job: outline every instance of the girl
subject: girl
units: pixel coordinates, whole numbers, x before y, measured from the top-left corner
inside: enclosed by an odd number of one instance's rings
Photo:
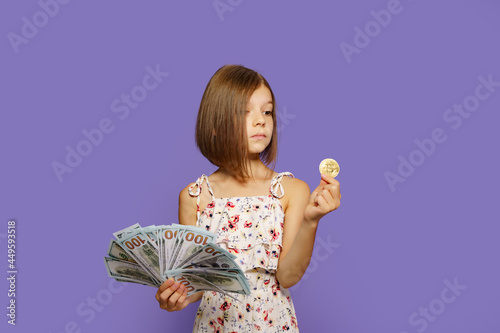
[[[210,80],[203,95],[196,123],[196,142],[201,152],[208,160],[219,168],[208,177],[203,175],[183,189],[179,196],[179,224],[194,225],[217,234],[217,244],[237,256],[235,260],[240,266],[249,282],[251,291],[250,296],[235,294],[239,302],[216,292],[200,292],[187,297],[187,288],[172,279],[167,280],[159,287],[156,296],[161,308],[170,311],[177,311],[201,299],[192,332],[298,332],[298,324],[293,304],[288,289],[299,282],[308,266],[312,253],[319,220],[328,213],[338,208],[340,204],[339,182],[329,175],[322,175],[319,186],[310,194],[309,186],[289,172],[275,173],[274,168],[277,151],[276,103],[273,92],[265,78],[253,70],[237,65],[227,65],[220,68]]]

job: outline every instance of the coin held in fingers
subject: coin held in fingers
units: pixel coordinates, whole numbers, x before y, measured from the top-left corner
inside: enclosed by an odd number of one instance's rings
[[[336,177],[339,173],[340,169],[339,165],[334,159],[328,158],[322,161],[319,166],[320,173],[324,174],[328,174],[332,176],[332,177]]]

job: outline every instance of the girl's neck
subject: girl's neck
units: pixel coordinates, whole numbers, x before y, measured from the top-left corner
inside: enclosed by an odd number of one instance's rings
[[[259,159],[250,159],[248,162],[248,170],[249,178],[246,179],[245,182],[256,182],[269,179],[273,177],[274,171],[269,168]],[[225,169],[220,168],[213,173],[218,175],[222,178],[226,179],[233,178]]]

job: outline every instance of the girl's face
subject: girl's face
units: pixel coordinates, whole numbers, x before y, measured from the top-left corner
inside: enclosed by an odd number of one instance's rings
[[[263,151],[269,144],[271,142],[273,130],[273,119],[272,114],[273,110],[272,97],[268,88],[261,84],[253,93],[247,105],[246,124],[248,143],[248,149],[250,154],[257,154]]]

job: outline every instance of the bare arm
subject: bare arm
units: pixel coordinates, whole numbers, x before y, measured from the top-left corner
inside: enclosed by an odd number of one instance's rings
[[[191,197],[188,191],[189,187],[195,183],[191,183],[183,189],[181,191],[179,194],[179,205],[178,214],[179,224],[186,225],[195,225],[197,220],[197,214],[196,197]]]
[[[279,260],[277,274],[277,279],[284,288],[289,288],[298,283],[304,274],[309,264],[312,255],[316,232],[318,225],[320,219],[329,212],[337,209],[340,204],[340,198],[339,183],[332,176],[323,176],[319,186],[310,194],[309,186],[304,182],[298,179],[290,182],[286,192],[290,193],[288,205],[285,214],[285,219],[283,231],[282,249]]]

